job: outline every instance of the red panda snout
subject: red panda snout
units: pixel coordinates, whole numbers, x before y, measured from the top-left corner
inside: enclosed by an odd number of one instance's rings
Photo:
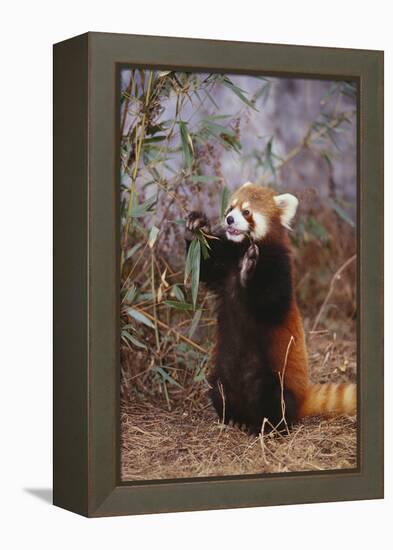
[[[250,218],[244,215],[244,213],[237,206],[228,210],[225,219],[225,226],[227,238],[236,242],[241,242],[246,236],[250,234],[251,229]]]

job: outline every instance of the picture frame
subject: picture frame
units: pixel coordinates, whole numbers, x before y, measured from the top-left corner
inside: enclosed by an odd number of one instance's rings
[[[53,503],[63,508],[90,517],[274,505],[383,498],[383,52],[373,51],[99,33],[90,32],[54,45],[54,329],[53,434]],[[359,285],[358,302],[358,428],[359,466],[353,470],[150,481],[122,483],[120,479],[119,410],[120,359],[119,354],[119,206],[116,119],[119,115],[117,69],[123,64],[156,68],[311,78],[351,79],[358,82],[358,190],[357,273]]]

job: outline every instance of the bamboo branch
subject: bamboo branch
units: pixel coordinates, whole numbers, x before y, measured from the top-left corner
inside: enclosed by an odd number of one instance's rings
[[[284,167],[287,164],[302,151],[307,148],[314,142],[323,137],[326,133],[335,128],[350,116],[352,116],[352,113],[341,113],[341,114],[328,123],[320,130],[313,134],[313,124],[310,125],[303,139],[299,145],[293,148],[283,160],[277,164],[278,165],[273,168],[277,171]],[[265,182],[268,178],[268,175],[261,178],[261,183]]]

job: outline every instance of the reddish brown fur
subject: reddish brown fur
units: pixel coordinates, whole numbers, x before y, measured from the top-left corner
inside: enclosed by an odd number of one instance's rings
[[[246,234],[240,241],[232,242],[221,233],[217,233],[217,239],[211,241],[211,255],[201,263],[201,280],[207,283],[217,295],[217,340],[213,360],[214,366],[210,379],[213,405],[222,419],[245,423],[252,433],[258,433],[265,417],[278,424],[282,418],[282,398],[285,403],[286,417],[290,423],[304,416],[323,414],[356,414],[356,388],[352,385],[314,385],[309,381],[307,353],[302,319],[298,309],[294,290],[293,269],[287,228],[296,210],[297,202],[293,196],[284,195],[276,203],[274,191],[248,183],[233,194],[226,215],[235,208],[241,211],[250,210],[242,215],[248,222],[248,229],[241,228]],[[199,220],[200,226],[207,226],[207,220],[198,213],[192,213],[191,220]]]
[[[271,220],[276,217],[279,217],[280,212],[279,208],[274,201],[273,198],[276,194],[273,190],[255,185],[256,184],[248,184],[239,188],[232,196],[229,204],[232,205],[235,200],[237,200],[236,206],[240,206],[245,202],[250,202],[250,211],[255,211],[263,213]]]
[[[323,414],[356,414],[356,385],[344,384],[335,384],[313,385],[309,380],[308,357],[302,319],[297,304],[295,295],[293,297],[292,304],[284,322],[280,326],[269,328],[269,339],[271,343],[270,355],[277,372],[283,376],[284,382],[284,387],[293,392],[298,403],[298,417]],[[236,206],[241,208],[243,203],[249,203],[248,209],[252,212],[259,212],[267,218],[269,223],[269,232],[265,239],[276,242],[280,242],[289,248],[289,241],[287,232],[280,223],[280,209],[274,200],[275,191],[252,184],[248,184],[241,187],[231,197],[230,206],[236,201]],[[334,408],[329,410],[329,402],[334,404]],[[344,394],[347,389],[347,397],[344,403]]]

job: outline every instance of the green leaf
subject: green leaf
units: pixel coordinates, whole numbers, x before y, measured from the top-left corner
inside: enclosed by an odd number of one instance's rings
[[[183,292],[180,287],[177,284],[173,286],[173,289],[172,289],[175,296],[179,301],[183,302],[185,301],[185,297]]]
[[[164,369],[164,368],[158,366],[154,368],[155,371],[159,373],[164,381],[176,386],[180,388],[182,388],[182,386],[167,373]]]
[[[219,180],[220,178],[216,176],[197,175],[193,175],[191,178],[191,180],[197,183],[208,183]]]
[[[236,133],[234,131],[227,127],[205,119],[203,122],[203,126],[209,130],[212,134],[216,136],[220,136],[223,134],[226,136],[232,137],[236,137]]]
[[[206,95],[208,98],[212,103],[215,107],[217,109],[221,108],[219,107],[207,88],[204,89]]]
[[[182,145],[183,155],[186,166],[190,169],[192,164],[193,154],[193,145],[191,137],[188,130],[187,125],[183,120],[178,122],[180,129],[180,133]]]
[[[232,117],[232,115],[210,115],[212,116],[208,116],[203,119],[204,120],[210,121],[211,120],[221,120],[228,119]]]
[[[307,229],[314,237],[323,242],[326,243],[329,241],[329,234],[326,230],[324,226],[313,216],[310,216],[307,223]]]
[[[131,217],[142,217],[146,215],[151,209],[155,204],[157,200],[156,197],[152,197],[143,202],[142,204],[133,206],[131,210]]]
[[[153,248],[156,241],[157,237],[159,233],[159,229],[155,226],[153,225],[150,231],[149,237],[148,240],[148,244],[151,249]]]
[[[129,259],[131,257],[139,250],[142,245],[142,243],[138,243],[135,245],[128,251],[127,252],[125,256],[125,260]]]
[[[252,102],[247,99],[244,94],[246,92],[240,88],[233,83],[228,77],[224,77],[221,81],[221,82],[224,86],[228,88],[243,102],[248,106],[253,109],[253,110],[258,111],[258,110]]]
[[[336,201],[330,200],[330,203],[332,207],[343,221],[344,221],[354,228],[355,224],[353,220],[351,219],[349,215]]]
[[[329,166],[330,170],[331,169],[333,168],[332,157],[331,153],[329,151],[325,150],[323,150],[322,152],[321,150],[321,155],[325,160]]]
[[[191,243],[189,247],[186,260],[185,271],[185,279],[184,283],[186,283],[191,274],[191,288],[192,300],[194,308],[195,308],[199,285],[200,268],[201,254],[201,243],[199,239],[195,238]]]
[[[210,257],[209,250],[210,246],[209,248],[205,243],[206,242],[201,241],[201,250],[203,259],[206,260]]]
[[[125,301],[130,304],[133,303],[137,293],[137,288],[135,284],[133,284],[128,290],[125,297]]]
[[[220,217],[223,218],[228,205],[229,195],[229,190],[225,185],[222,190],[221,198]]]
[[[192,301],[195,309],[196,304],[199,286],[200,271],[201,251],[201,244],[199,240],[195,240],[196,244],[195,249],[193,256],[192,270],[191,281],[191,285]]]
[[[196,243],[198,242],[196,238],[190,243],[188,250],[185,267],[185,277],[184,284],[185,284],[192,270],[194,251],[195,251]]]
[[[167,300],[163,302],[163,303],[172,308],[185,311],[188,310],[192,310],[193,308],[192,304],[191,304],[184,302],[168,300]]]
[[[155,326],[153,322],[141,312],[140,311],[133,308],[126,308],[126,310],[127,314],[133,318],[138,322],[142,323],[150,328],[156,329],[155,328]]]
[[[211,249],[210,244],[209,244],[207,239],[200,229],[195,237],[200,241],[201,245],[201,250],[204,261],[210,257],[209,250]]]
[[[143,143],[144,147],[146,144],[148,145],[152,143],[162,142],[162,141],[166,140],[166,136],[153,136],[155,137],[145,138],[145,139]]]
[[[203,310],[199,309],[195,312],[189,331],[189,335],[188,333],[189,338],[192,338],[199,323],[202,315],[202,311]]]
[[[204,368],[207,361],[207,356],[204,356],[200,364],[197,366],[196,371],[194,375],[194,380],[195,382],[199,382],[205,380],[206,382],[206,376]]]
[[[273,153],[272,149],[273,143],[273,137],[271,137],[268,142],[266,146],[265,151],[266,161],[274,177],[276,176],[276,172],[273,161]]]
[[[146,292],[138,295],[137,300],[138,304],[140,302],[149,301],[153,299],[153,294],[150,292]]]
[[[138,348],[147,349],[146,345],[141,342],[136,338],[126,331],[124,329],[121,333],[121,337],[126,340],[128,340]]]
[[[194,382],[200,382],[204,380],[206,380],[206,376],[204,371],[203,369],[198,367],[198,368],[194,376]]]
[[[271,87],[271,83],[270,81],[266,81],[266,83],[258,90],[254,96],[254,101],[256,101],[260,98],[264,103],[267,101]]]

